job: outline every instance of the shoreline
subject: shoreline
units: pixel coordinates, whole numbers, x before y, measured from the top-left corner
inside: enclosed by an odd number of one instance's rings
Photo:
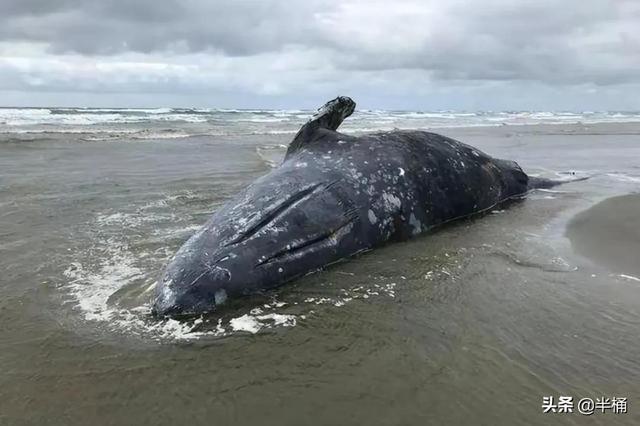
[[[637,279],[640,275],[640,210],[640,193],[632,193],[624,195],[609,197],[595,204],[572,217],[568,223],[565,234],[571,243],[574,252],[584,257],[616,274]]]

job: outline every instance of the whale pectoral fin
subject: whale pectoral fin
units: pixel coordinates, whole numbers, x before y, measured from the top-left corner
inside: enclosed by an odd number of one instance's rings
[[[335,131],[345,119],[353,113],[356,104],[350,97],[340,96],[324,104],[309,121],[302,126],[288,147],[285,158],[298,150],[307,144],[312,142],[318,134],[318,131],[322,129]]]

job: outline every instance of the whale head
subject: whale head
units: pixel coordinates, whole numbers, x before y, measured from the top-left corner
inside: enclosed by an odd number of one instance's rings
[[[204,227],[189,239],[170,261],[157,283],[153,312],[157,316],[197,315],[218,310],[228,299],[272,289],[290,280],[344,257],[343,250],[354,251],[352,239],[346,237],[354,228],[354,210],[343,197],[337,196],[334,184],[323,182],[302,182],[299,176],[295,179],[277,174],[263,181],[261,185],[254,186],[219,210]]]
[[[192,237],[176,254],[167,265],[156,285],[156,292],[152,310],[153,314],[160,317],[169,316],[197,315],[213,311],[227,300],[232,274],[236,275],[236,279],[242,280],[242,271],[229,265],[221,266],[230,257],[215,257],[220,253],[213,253],[207,241],[206,230],[202,231]]]

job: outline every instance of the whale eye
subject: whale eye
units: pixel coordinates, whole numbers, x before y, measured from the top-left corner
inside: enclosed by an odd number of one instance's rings
[[[208,279],[212,281],[218,282],[223,281],[229,281],[231,277],[231,272],[227,269],[216,265],[212,267],[208,274]]]

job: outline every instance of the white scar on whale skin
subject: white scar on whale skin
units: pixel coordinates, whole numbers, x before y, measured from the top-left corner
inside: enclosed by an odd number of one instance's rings
[[[374,212],[370,209],[368,211],[368,217],[371,224],[375,224],[377,222],[377,218]]]
[[[413,235],[417,235],[422,232],[422,223],[415,217],[414,213],[411,213],[409,221],[409,224],[413,227],[412,231]]]
[[[382,197],[388,210],[392,211],[394,207],[396,208],[400,208],[402,204],[401,200],[397,197],[395,195],[384,192],[382,195]]]
[[[227,294],[225,290],[224,289],[220,289],[215,292],[214,296],[214,300],[216,305],[221,305],[225,303],[227,299]]]

